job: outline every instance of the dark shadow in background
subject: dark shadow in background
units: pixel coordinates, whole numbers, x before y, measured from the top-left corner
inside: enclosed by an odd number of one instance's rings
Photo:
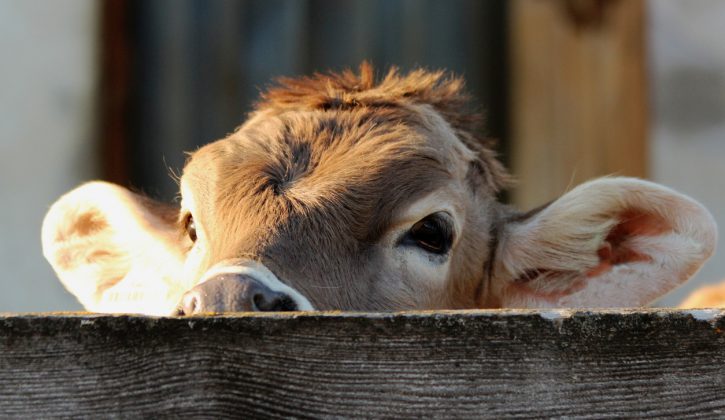
[[[418,66],[434,69],[444,68],[465,76],[470,90],[486,113],[488,136],[506,139],[506,2],[469,0],[261,0],[257,1],[181,0],[132,1],[110,0],[104,6],[103,97],[106,102],[101,131],[105,153],[106,178],[139,189],[157,198],[172,199],[177,190],[168,170],[180,171],[185,158],[184,152],[224,136],[243,122],[259,92],[275,78],[358,66],[363,59],[371,60],[381,74],[392,64],[406,70]]]

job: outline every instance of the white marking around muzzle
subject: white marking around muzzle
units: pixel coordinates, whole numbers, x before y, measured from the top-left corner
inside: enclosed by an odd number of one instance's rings
[[[202,284],[213,277],[222,274],[239,274],[251,277],[275,292],[285,293],[293,299],[300,311],[313,311],[314,308],[307,298],[293,288],[280,281],[275,274],[270,271],[264,264],[250,260],[234,260],[234,262],[222,262],[209,269],[203,276],[199,284]]]

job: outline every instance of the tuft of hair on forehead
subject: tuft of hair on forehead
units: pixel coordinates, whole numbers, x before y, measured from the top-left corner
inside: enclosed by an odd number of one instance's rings
[[[395,67],[390,68],[384,77],[376,79],[373,65],[364,61],[357,72],[348,69],[338,73],[316,73],[307,77],[277,79],[277,84],[262,93],[261,98],[256,107],[257,111],[283,112],[297,110],[341,111],[363,109],[386,109],[404,107],[411,104],[429,105],[445,119],[460,140],[477,155],[478,159],[471,167],[471,179],[482,178],[484,183],[494,192],[498,192],[510,185],[512,180],[502,164],[496,159],[495,140],[484,135],[482,114],[474,110],[463,79],[449,72],[441,70],[433,71],[418,69],[403,74]]]

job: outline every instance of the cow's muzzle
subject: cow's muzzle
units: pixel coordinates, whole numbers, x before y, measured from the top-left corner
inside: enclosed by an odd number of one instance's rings
[[[283,283],[261,263],[245,260],[234,260],[219,264],[207,272],[201,283],[185,293],[178,304],[175,315],[190,315],[206,313],[239,312],[267,312],[309,310],[313,309],[308,300],[295,290]]]

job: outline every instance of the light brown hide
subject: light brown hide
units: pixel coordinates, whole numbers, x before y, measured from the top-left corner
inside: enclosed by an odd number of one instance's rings
[[[548,205],[524,214],[496,201],[496,195],[510,180],[481,130],[477,114],[471,112],[460,80],[440,72],[414,71],[404,76],[393,70],[376,83],[371,67],[364,64],[359,71],[286,80],[267,92],[247,122],[228,137],[191,152],[180,181],[182,202],[179,210],[155,202],[117,186],[99,182],[86,184],[60,198],[50,210],[43,224],[43,251],[63,282],[90,311],[171,314],[183,295],[223,267],[238,269],[246,264],[260,268],[252,273],[307,300],[301,307],[346,310],[388,310],[493,307],[642,306],[690,278],[712,253],[717,239],[713,217],[697,202],[663,186],[631,178],[605,178],[584,183]],[[451,233],[450,248],[438,254],[409,239],[414,225],[432,215],[444,217]],[[197,239],[186,230],[193,215]]]
[[[194,193],[195,217],[213,243],[199,268],[203,271],[216,262],[245,256],[260,261],[321,309],[378,309],[429,307],[477,307],[477,292],[483,277],[483,264],[463,251],[488,253],[491,227],[495,217],[494,195],[509,179],[491,152],[467,130],[475,126],[474,116],[453,111],[464,99],[458,79],[444,80],[443,75],[418,72],[401,79],[393,72],[379,85],[372,85],[370,68],[363,66],[360,76],[345,73],[341,76],[285,82],[285,87],[267,93],[258,113],[229,138],[210,144],[194,153],[185,168],[182,182]],[[424,293],[427,286],[410,277],[386,282],[378,242],[391,226],[394,216],[419,199],[444,187],[459,190],[459,206],[472,217],[467,225],[476,227],[461,235],[451,262],[451,277]],[[459,131],[439,115],[445,110]],[[473,145],[461,144],[461,136]],[[398,281],[399,287],[389,288]]]
[[[678,306],[683,309],[698,308],[725,308],[725,283],[702,286],[694,291]]]

